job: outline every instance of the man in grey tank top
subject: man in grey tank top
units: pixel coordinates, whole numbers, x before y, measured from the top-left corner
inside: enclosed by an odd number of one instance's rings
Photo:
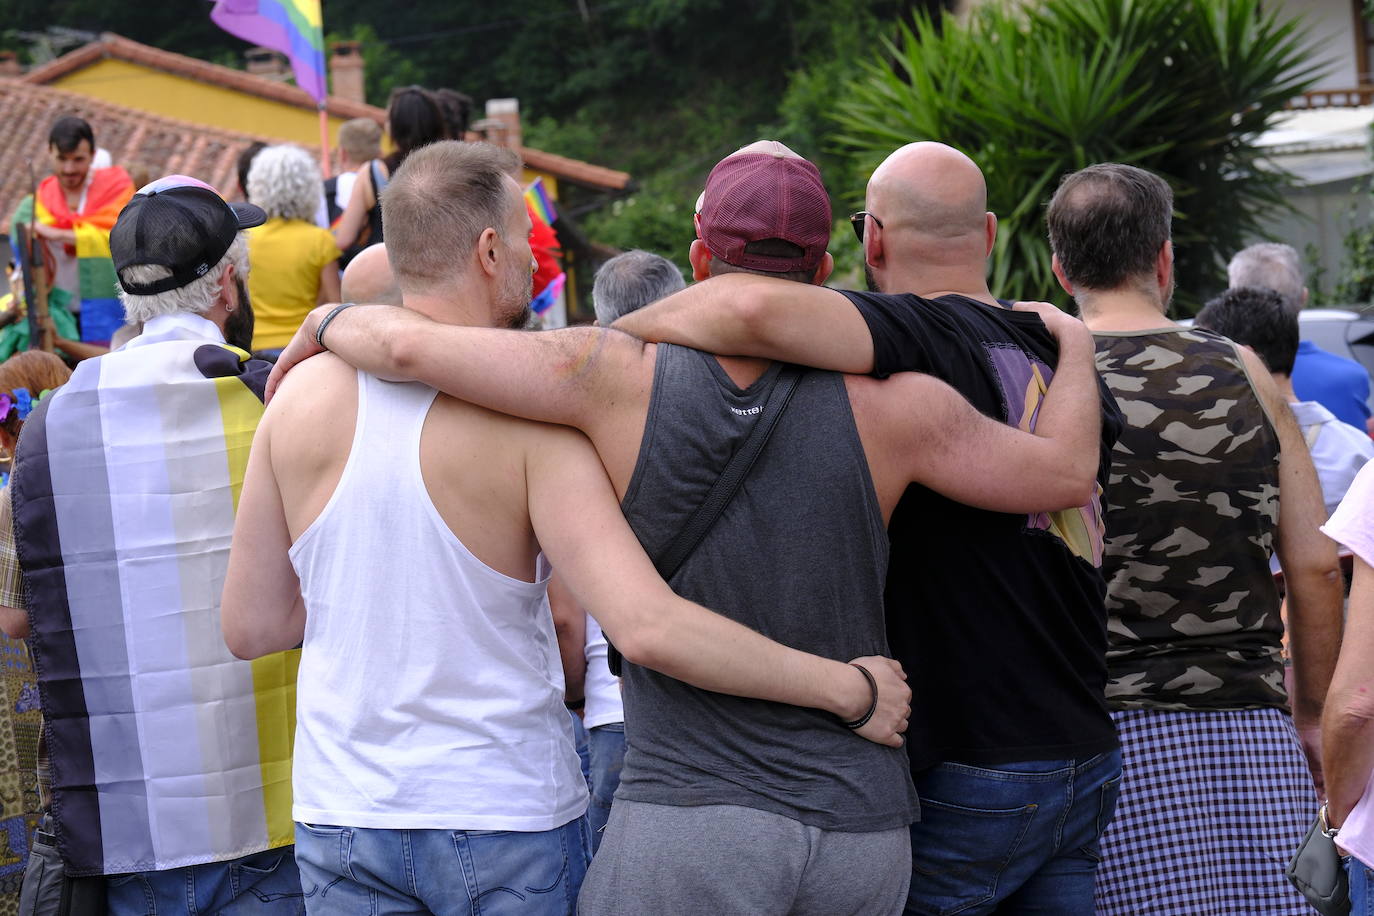
[[[907,484],[918,480],[959,500],[1005,511],[1038,511],[1080,504],[1094,485],[1099,420],[1088,333],[1077,321],[1047,314],[1065,350],[1033,436],[986,418],[941,382],[913,374],[882,381],[807,371],[749,477],[671,584],[779,641],[835,658],[861,646],[883,651],[882,585],[887,563],[885,522]],[[903,908],[910,871],[908,831],[918,809],[902,752],[854,742],[835,723],[778,704],[735,700],[630,666],[626,669],[627,757],[616,805],[579,905],[585,913],[896,913]],[[761,414],[783,367],[765,361],[714,357],[681,347],[649,346],[614,331],[581,328],[534,334],[440,327],[395,310],[361,307],[345,311],[327,329],[324,343],[347,362],[388,377],[410,377],[494,409],[582,428],[596,445],[639,540],[652,555],[672,539]],[[707,180],[691,254],[695,277],[741,269],[819,283],[828,275],[829,206],[816,167],[769,140],[746,148],[720,162]],[[281,371],[315,351],[316,313],[282,356]]]

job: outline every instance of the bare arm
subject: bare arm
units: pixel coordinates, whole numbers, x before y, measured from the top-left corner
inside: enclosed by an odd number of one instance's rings
[[[1247,348],[1238,348],[1254,385],[1274,422],[1281,451],[1277,552],[1287,587],[1288,629],[1294,688],[1291,702],[1293,717],[1320,791],[1322,779],[1320,727],[1326,695],[1341,644],[1343,583],[1335,543],[1318,529],[1326,520],[1325,505],[1316,472],[1300,428],[1261,360]]]
[[[955,389],[932,377],[910,373],[867,385],[894,386],[880,398],[886,405],[876,424],[875,435],[887,429],[886,455],[901,470],[894,487],[887,487],[883,507],[888,512],[908,482],[917,482],[963,504],[999,512],[1046,512],[1087,505],[1095,488],[1099,456],[1100,412],[1095,378],[1084,381],[1076,374],[1056,374],[1047,397],[1078,409],[1061,411],[1048,422],[1038,422],[1035,432],[1026,432],[981,414]]]
[[[319,289],[317,303],[336,303],[340,301],[341,295],[339,264],[337,259],[325,265],[321,271]]]
[[[612,326],[645,341],[674,343],[722,355],[761,357],[861,375],[872,371],[874,356],[871,332],[862,316],[841,293],[822,287],[747,274],[728,274],[706,280],[617,320]]]
[[[290,536],[279,490],[271,463],[271,410],[260,424],[255,435],[237,511],[228,568],[222,596],[221,622],[224,638],[232,654],[247,660],[298,646],[304,638],[305,609],[297,576],[289,558]]]
[[[43,239],[75,245],[76,241],[76,232],[72,229],[64,229],[51,226],[41,223],[37,223],[34,228],[35,233]]]
[[[548,594],[565,680],[565,698],[569,701],[577,701],[584,697],[587,664],[585,652],[586,636],[586,614],[564,582],[561,575],[555,572],[549,583]]]
[[[1357,556],[1350,598],[1346,634],[1326,702],[1322,725],[1325,784],[1332,824],[1341,825],[1363,793],[1374,765],[1374,569]]]
[[[419,381],[460,399],[515,416],[585,428],[606,416],[608,409],[625,402],[630,384],[646,398],[652,383],[652,366],[642,342],[614,330],[591,328],[569,328],[556,331],[532,332],[456,326],[434,322],[410,310],[386,306],[357,306],[341,311],[327,327],[325,342],[329,350],[357,368],[386,379]],[[292,365],[322,350],[315,343],[315,330],[330,309],[321,306],[311,312],[277,361],[267,386],[269,399]]]
[[[582,605],[590,611],[628,660],[707,690],[826,710],[845,720],[859,719],[867,710],[872,696],[865,678],[849,665],[784,647],[743,626],[676,596],[662,581],[621,514],[607,476],[589,442],[575,431],[550,429],[527,461],[530,516],[540,543]],[[889,659],[859,658],[879,683],[879,710],[860,735],[897,747],[909,713],[910,692],[896,662]]]
[[[367,221],[368,213],[375,204],[372,188],[370,163],[357,170],[357,177],[351,190],[349,202],[333,231],[336,243],[341,250],[347,249],[355,243],[362,228]]]

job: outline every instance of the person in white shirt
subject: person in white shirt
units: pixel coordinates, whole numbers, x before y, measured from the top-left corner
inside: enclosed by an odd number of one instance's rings
[[[1299,343],[1299,327],[1296,311],[1280,292],[1260,287],[1232,288],[1209,302],[1196,319],[1196,326],[1212,330],[1250,348],[1261,358],[1293,412],[1308,446],[1317,471],[1328,515],[1335,511],[1363,465],[1374,456],[1374,442],[1366,432],[1341,421],[1318,401],[1300,401],[1293,389],[1292,374]]]

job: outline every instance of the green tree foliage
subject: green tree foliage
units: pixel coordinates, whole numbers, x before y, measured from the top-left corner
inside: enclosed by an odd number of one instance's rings
[[[1311,85],[1318,73],[1307,62],[1302,27],[1258,0],[1050,0],[1021,7],[992,4],[976,9],[964,24],[946,20],[938,27],[923,15],[843,90],[836,106],[837,142],[866,173],[896,146],[918,139],[938,139],[962,149],[984,168],[991,206],[1001,223],[990,279],[995,292],[1013,297],[1066,300],[1052,276],[1043,222],[1043,207],[1063,175],[1096,162],[1120,161],[1150,169],[1168,179],[1176,195],[1174,234],[1180,308],[1191,313],[1219,283],[1222,264],[1266,209],[1281,206],[1287,176],[1260,169],[1252,140],[1291,97]]]

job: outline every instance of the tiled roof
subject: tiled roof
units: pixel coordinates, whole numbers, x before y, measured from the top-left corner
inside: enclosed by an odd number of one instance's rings
[[[28,72],[21,80],[32,85],[49,83],[103,58],[114,58],[315,111],[316,103],[304,90],[253,74],[156,48],[107,32],[99,39]],[[631,176],[627,173],[523,146],[520,151],[528,167],[549,173],[562,180],[596,189],[623,190],[630,184]],[[381,123],[385,122],[386,112],[378,107],[330,96],[327,100],[328,114],[342,118],[369,117]]]
[[[114,163],[128,167],[137,163],[149,169],[150,177],[176,173],[193,176],[224,190],[236,187],[235,161],[244,147],[257,140],[272,142],[270,138],[198,125],[119,106],[79,94],[13,80],[0,80],[0,170],[0,231],[8,231],[8,220],[22,198],[31,191],[28,165],[31,161],[38,181],[51,172],[47,151],[47,136],[53,122],[62,115],[75,114],[91,123],[98,145],[110,151]]]

